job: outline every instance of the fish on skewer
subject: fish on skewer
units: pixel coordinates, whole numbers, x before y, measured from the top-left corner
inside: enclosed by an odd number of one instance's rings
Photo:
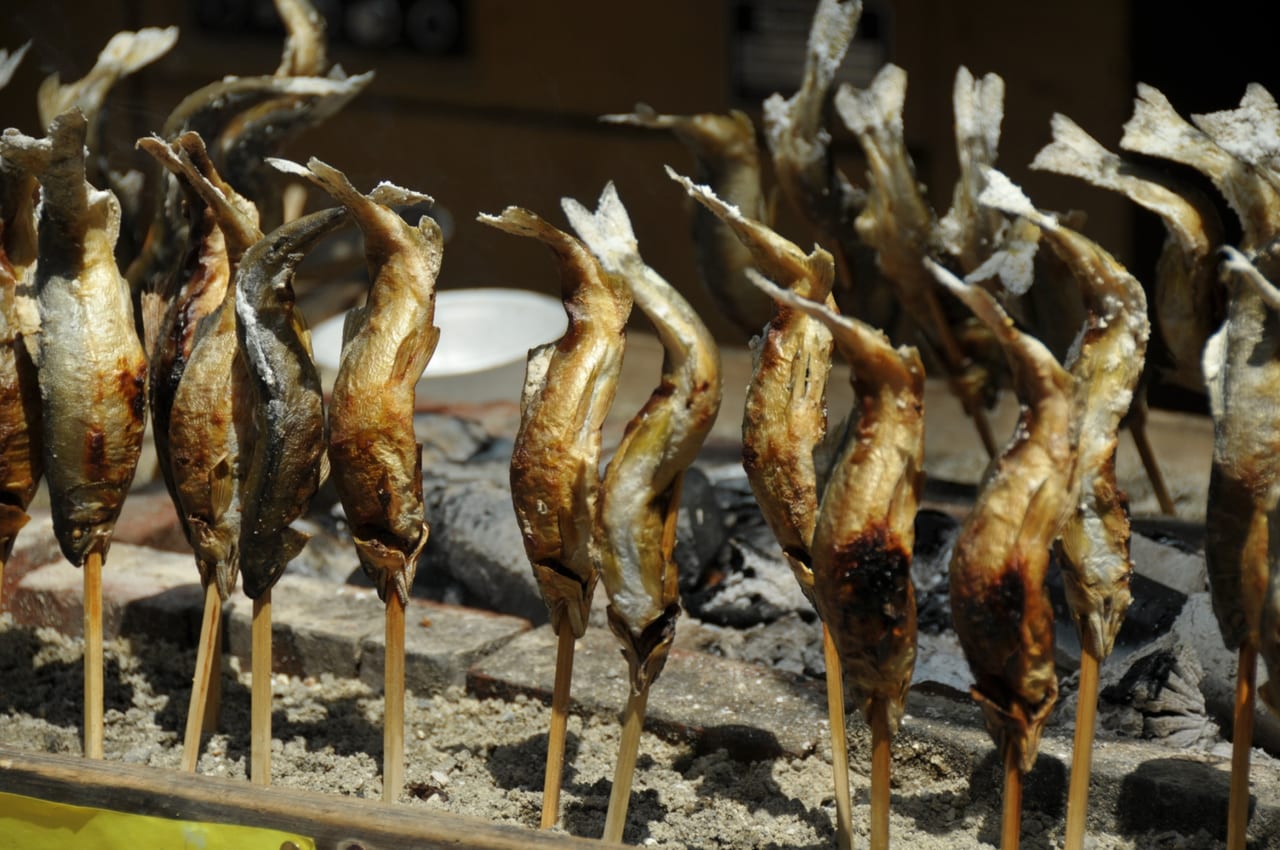
[[[996,445],[984,411],[994,401],[994,376],[971,359],[960,346],[941,301],[938,287],[925,264],[934,251],[935,217],[917,184],[903,135],[902,114],[906,89],[906,72],[894,65],[885,65],[864,92],[843,84],[837,94],[835,103],[844,122],[858,138],[868,158],[870,191],[867,205],[856,221],[859,235],[876,250],[879,267],[892,284],[906,312],[918,326],[929,348],[940,361],[952,388],[975,425],[989,455],[996,455]]]
[[[530,351],[521,403],[521,420],[513,448],[510,478],[513,503],[525,548],[558,640],[556,670],[541,823],[545,830],[557,822],[575,639],[584,635],[590,606],[599,575],[595,543],[603,425],[615,398],[625,343],[625,327],[632,308],[632,296],[623,279],[607,273],[583,243],[524,208],[508,207],[499,216],[481,215],[480,221],[513,234],[540,240],[553,252],[561,271],[561,295],[570,324],[560,339]]]
[[[1254,692],[1262,606],[1270,579],[1268,516],[1280,498],[1280,432],[1273,414],[1274,397],[1280,380],[1280,343],[1262,291],[1237,271],[1228,275],[1227,319],[1205,346],[1203,367],[1214,426],[1214,449],[1207,500],[1205,553],[1213,605],[1226,646],[1238,651],[1230,799],[1228,806],[1227,845],[1230,850],[1242,850],[1246,843],[1249,806],[1248,778],[1254,716]],[[1126,123],[1120,145],[1124,149],[1181,163],[1207,175],[1238,217],[1242,228],[1241,250],[1266,280],[1278,279],[1277,257],[1270,247],[1280,229],[1280,192],[1265,162],[1252,163],[1230,152],[1209,135],[1180,116],[1161,92],[1151,86],[1139,85],[1133,117]],[[1230,147],[1238,147],[1229,129],[1251,123],[1253,109],[1197,117]]]
[[[1066,364],[1075,382],[1075,413],[1079,434],[1073,492],[1074,506],[1060,530],[1063,585],[1082,646],[1079,692],[1065,843],[1067,850],[1078,850],[1083,846],[1098,683],[1098,664],[1109,656],[1131,600],[1130,527],[1126,497],[1117,484],[1115,466],[1119,427],[1130,409],[1143,372],[1150,330],[1145,293],[1140,283],[1100,246],[1041,212],[1003,175],[993,170],[989,173],[990,191],[981,197],[1006,213],[1033,221],[1053,250],[1075,274],[1089,316]]]
[[[679,612],[677,572],[673,557],[675,526],[684,471],[696,456],[718,413],[722,390],[718,349],[709,331],[685,300],[659,275],[642,261],[627,213],[611,182],[604,190],[594,214],[570,198],[561,202],[571,225],[608,273],[624,278],[636,303],[655,326],[665,352],[661,383],[631,422],[606,470],[599,499],[598,540],[601,575],[609,597],[608,620],[628,662],[631,691],[605,831],[605,841],[621,840],[640,730],[649,688],[666,662]]]
[[[21,529],[30,521],[26,510],[35,494],[43,471],[41,405],[36,369],[28,345],[28,337],[34,343],[39,321],[31,321],[29,307],[31,282],[38,251],[35,208],[36,178],[30,171],[0,155],[0,597],[3,589],[3,570]],[[0,87],[4,86],[29,47],[29,43],[11,54],[0,50]]]
[[[308,249],[348,218],[344,207],[318,211],[276,228],[247,250],[234,278],[237,343],[248,374],[252,412],[251,440],[242,440],[241,463],[241,522],[238,546],[243,590],[253,600],[251,714],[251,780],[264,786],[270,783],[271,709],[271,590],[288,564],[305,545],[308,536],[289,525],[306,511],[325,474],[326,428],[319,375],[311,354],[309,333],[295,303],[291,279]]]
[[[992,329],[1006,352],[1022,411],[1012,440],[991,467],[954,545],[949,578],[953,623],[976,682],[970,692],[983,710],[988,731],[1005,758],[1003,849],[1017,848],[1020,830],[1021,777],[1034,763],[1042,729],[1057,698],[1058,688],[1053,659],[1053,612],[1045,582],[1051,546],[1073,504],[1072,491],[1078,426],[1075,418],[1073,379],[1041,342],[1017,329],[993,297],[980,287],[965,284],[938,264],[928,261],[928,269]]]
[[[42,341],[34,358],[41,397],[44,463],[54,529],[65,558],[84,569],[85,655],[85,754],[92,758],[102,758],[102,682],[101,567],[141,452],[145,421],[147,366],[142,346],[136,334],[128,286],[117,268],[113,253],[120,226],[120,206],[112,192],[97,190],[85,180],[85,118],[77,109],[55,118],[45,139],[36,139],[8,129],[0,137],[0,156],[35,174],[42,188],[38,230],[40,253],[34,276]]]
[[[206,595],[183,749],[182,768],[190,773],[196,769],[201,730],[216,725],[222,603],[230,596],[238,576],[239,498],[239,444],[248,419],[246,372],[236,350],[233,274],[247,248],[262,237],[253,205],[235,193],[217,173],[199,136],[188,131],[169,144],[155,136],[142,139],[137,143],[182,181],[191,218],[186,259],[168,296],[170,303],[162,326],[153,332],[151,367],[153,434],[160,468],[195,558]]]
[[[1172,362],[1163,376],[1177,385],[1197,393],[1205,393],[1202,359],[1205,343],[1225,317],[1225,298],[1218,283],[1218,260],[1215,253],[1223,240],[1222,223],[1211,203],[1194,187],[1163,171],[1108,151],[1068,117],[1055,113],[1051,122],[1053,142],[1038,152],[1030,168],[1078,177],[1096,186],[1120,193],[1159,216],[1168,232],[1155,269],[1152,310],[1155,324]]]
[[[754,219],[765,221],[769,218],[761,182],[759,153],[754,126],[746,113],[736,110],[727,114],[707,113],[685,116],[657,114],[648,104],[638,104],[633,113],[601,116],[602,121],[671,131],[695,156],[695,178],[710,187],[720,197]],[[712,214],[700,206],[693,212],[692,227],[696,256],[701,279],[717,306],[748,339],[758,334],[773,314],[772,302],[746,280],[745,274],[752,261],[750,251]]]
[[[404,614],[417,565],[428,536],[423,499],[421,449],[414,430],[415,388],[437,345],[440,330],[434,325],[435,285],[443,257],[443,235],[435,220],[423,214],[415,226],[405,221],[392,207],[433,202],[431,197],[383,182],[367,195],[359,192],[342,172],[313,157],[305,167],[283,159],[268,160],[275,168],[313,182],[346,208],[363,233],[371,283],[366,304],[347,313],[340,359],[328,414],[328,449],[335,485],[353,536],[361,568],[373,581],[386,608],[383,799],[395,803],[404,788]]]
[[[163,28],[148,27],[135,31],[121,31],[112,36],[99,54],[93,67],[83,78],[64,85],[56,72],[44,80],[37,93],[38,116],[42,126],[48,128],[54,119],[74,108],[79,109],[87,119],[86,144],[90,152],[90,182],[100,182],[107,177],[107,168],[98,161],[100,150],[99,139],[102,109],[109,92],[122,79],[157,61],[170,51],[177,41],[179,33],[176,26]]]
[[[871,848],[885,850],[889,843],[889,743],[902,717],[916,654],[916,604],[910,569],[915,536],[914,523],[924,479],[924,368],[914,347],[895,348],[883,333],[855,319],[844,318],[825,307],[776,286],[768,289],[773,297],[824,322],[833,334],[835,346],[850,363],[857,406],[850,416],[821,497],[812,544],[814,595],[820,613],[832,635],[846,680],[872,731]]]
[[[818,611],[814,590],[812,544],[818,509],[819,479],[827,464],[818,460],[827,434],[826,389],[833,345],[831,333],[823,323],[779,299],[772,320],[752,342],[753,372],[746,393],[742,434],[744,471],[757,502],[805,596]],[[835,304],[831,296],[835,275],[834,259],[819,246],[810,255],[716,194],[712,186],[700,185],[668,168],[666,172],[740,240],[756,268],[806,300]],[[849,795],[844,693],[838,654],[825,621],[822,626],[837,812],[837,839],[842,850],[852,847],[851,799]]]
[[[898,311],[892,294],[878,276],[873,248],[859,238],[854,222],[867,203],[867,191],[854,185],[834,163],[831,135],[825,124],[832,85],[855,34],[862,12],[861,0],[820,0],[815,10],[808,36],[803,74],[799,89],[788,99],[775,92],[763,104],[764,131],[779,189],[827,250],[834,255],[838,279],[833,292],[842,309],[877,326],[888,327],[895,323]],[[713,186],[725,201],[735,202]]]

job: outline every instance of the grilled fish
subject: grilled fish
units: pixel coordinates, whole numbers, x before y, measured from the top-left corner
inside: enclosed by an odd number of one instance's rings
[[[605,473],[599,503],[598,527],[600,571],[609,597],[608,620],[629,663],[632,693],[644,693],[665,664],[679,612],[677,573],[672,554],[682,475],[698,452],[717,415],[721,398],[720,358],[713,337],[686,301],[642,260],[627,213],[611,183],[605,187],[594,215],[572,199],[561,202],[571,225],[608,273],[622,277],[632,292],[634,301],[655,326],[665,351],[661,383],[630,423]]]
[[[584,244],[529,211],[509,206],[498,216],[482,215],[479,220],[510,233],[538,239],[553,252],[561,270],[561,294],[570,323],[561,339],[530,351],[521,406],[521,421],[513,448],[510,479],[513,501],[525,548],[557,635],[566,624],[577,637],[585,633],[590,604],[599,575],[594,539],[600,488],[601,429],[615,397],[625,343],[625,326],[632,309],[632,296],[622,278],[606,273]]]
[[[211,307],[199,310],[205,315],[178,335],[190,345],[178,374],[168,373],[173,381],[163,430],[160,425],[160,405],[153,404],[154,429],[162,467],[204,584],[215,582],[224,601],[234,589],[239,567],[238,547],[240,528],[239,448],[251,416],[246,371],[238,353],[235,331],[235,288],[229,284],[245,251],[262,237],[254,207],[221,179],[197,134],[184,133],[168,146],[157,138],[138,143],[160,155],[181,176],[218,235],[204,243],[206,255],[201,265],[227,275],[219,284],[222,299]]]
[[[1226,320],[1205,346],[1203,367],[1214,423],[1214,449],[1206,510],[1206,559],[1214,608],[1227,648],[1235,649],[1247,641],[1256,645],[1262,604],[1269,581],[1267,515],[1280,497],[1280,430],[1272,411],[1280,381],[1280,340],[1259,289],[1231,275]],[[1243,233],[1241,249],[1268,279],[1275,260],[1261,253],[1280,230],[1280,193],[1264,172],[1231,154],[1206,134],[1181,117],[1159,90],[1140,84],[1132,118],[1126,123],[1120,145],[1124,149],[1185,164],[1208,176],[1239,218]]]
[[[638,104],[633,114],[601,116],[603,121],[659,129],[669,129],[693,153],[696,163],[695,178],[709,186],[716,194],[751,218],[763,221],[768,219],[761,182],[759,153],[753,124],[746,114],[736,110],[726,114],[707,113],[688,116],[661,115],[645,104]],[[773,314],[772,302],[746,280],[745,273],[752,263],[750,251],[713,215],[699,206],[693,213],[693,235],[700,276],[716,305],[749,339],[758,334]]]
[[[39,308],[42,340],[36,362],[42,402],[44,457],[55,533],[66,558],[79,567],[94,552],[105,559],[117,516],[133,478],[141,448],[145,420],[147,368],[143,350],[135,332],[128,288],[112,256],[120,225],[119,204],[110,192],[96,190],[86,182],[84,143],[88,122],[77,109],[55,118],[45,139],[35,139],[9,129],[0,138],[0,155],[35,173],[42,187],[39,227],[40,256],[34,279]]]
[[[1223,242],[1222,225],[1214,206],[1191,185],[1144,163],[1111,153],[1065,115],[1055,114],[1052,120],[1053,142],[1037,154],[1030,168],[1079,177],[1099,187],[1118,192],[1162,218],[1167,234],[1155,271],[1153,312],[1156,324],[1172,362],[1165,376],[1177,385],[1197,393],[1205,393],[1202,359],[1205,343],[1222,322],[1225,312],[1225,298],[1218,284],[1216,250]]]
[[[322,76],[329,70],[326,41],[326,22],[309,0],[275,0],[274,4],[286,30],[286,38],[281,63],[276,72],[276,77]]]
[[[851,379],[857,404],[850,416],[820,500],[812,547],[816,605],[839,651],[842,671],[869,723],[875,702],[886,704],[890,730],[896,730],[902,715],[916,656],[916,604],[910,569],[915,536],[914,523],[924,478],[924,368],[914,347],[894,347],[883,333],[857,320],[839,316],[828,308],[757,278],[776,299],[823,322],[832,332],[836,348],[851,365]]]
[[[136,32],[124,31],[115,34],[99,54],[94,66],[82,79],[63,85],[57,72],[45,79],[38,90],[37,99],[38,115],[42,126],[48,128],[57,117],[74,108],[79,109],[85,116],[88,123],[86,143],[93,157],[98,155],[99,116],[107,95],[119,80],[158,60],[171,50],[178,38],[178,27],[144,28]]]
[[[870,191],[867,205],[856,221],[861,238],[875,249],[882,273],[891,281],[906,312],[919,327],[932,353],[938,358],[967,414],[978,423],[985,423],[983,409],[995,399],[993,375],[969,359],[957,341],[939,297],[937,287],[924,262],[934,251],[935,218],[917,182],[903,135],[902,116],[906,87],[906,72],[894,65],[885,65],[865,92],[843,84],[836,96],[836,106],[844,122],[858,138],[868,158]],[[981,437],[990,454],[994,454],[995,444],[989,432],[979,424]]]
[[[19,531],[29,520],[26,509],[35,494],[43,471],[40,397],[36,370],[26,343],[28,333],[19,314],[19,297],[27,298],[37,253],[36,218],[34,207],[36,181],[32,173],[0,155],[0,566],[7,561]],[[25,52],[26,45],[8,59],[0,54],[0,87]]]
[[[242,478],[239,553],[244,592],[255,600],[274,585],[289,562],[304,546],[308,537],[289,525],[305,512],[321,482],[326,431],[319,376],[311,355],[309,336],[300,313],[295,310],[292,277],[307,250],[345,221],[348,213],[343,207],[318,211],[275,229],[247,250],[234,278],[237,341],[249,376],[253,410],[253,440],[241,455]]]
[[[831,135],[824,124],[832,84],[856,31],[862,12],[861,0],[820,0],[811,23],[802,80],[798,91],[788,99],[775,92],[763,103],[763,125],[780,191],[834,257],[837,268],[836,299],[845,311],[883,328],[895,323],[896,309],[892,296],[877,275],[874,250],[859,238],[854,223],[867,201],[867,194],[836,167],[831,150]]]
[[[753,374],[747,389],[743,427],[743,465],[754,495],[803,592],[815,607],[812,544],[817,519],[820,469],[814,457],[827,433],[826,387],[831,366],[832,336],[825,324],[789,302],[779,299],[774,317],[753,344]],[[747,217],[740,209],[721,200],[710,186],[702,186],[668,169],[668,173],[697,201],[722,221],[750,253],[755,268],[807,301],[829,302],[835,274],[833,258],[822,247],[807,254],[760,222]]]
[[[1023,409],[1012,440],[991,467],[954,545],[949,580],[954,627],[976,681],[971,693],[983,710],[989,732],[1001,751],[1011,747],[1025,773],[1034,762],[1043,725],[1055,703],[1058,689],[1053,657],[1053,611],[1045,583],[1051,545],[1072,505],[1071,485],[1076,461],[1072,378],[1037,339],[1018,331],[994,298],[977,286],[965,284],[934,262],[926,264],[939,281],[971,308],[996,334],[1009,358],[1013,383]]]
[[[306,168],[281,159],[269,160],[279,170],[306,177],[346,207],[363,233],[372,283],[366,305],[347,314],[342,350],[328,414],[329,437],[328,448],[333,478],[354,538],[361,566],[374,582],[383,601],[391,591],[407,603],[418,560],[427,539],[422,490],[421,449],[414,432],[415,388],[439,340],[439,329],[434,325],[435,283],[442,262],[443,238],[439,227],[430,216],[422,216],[416,226],[406,222],[391,206],[431,202],[430,197],[383,182],[367,196],[356,190],[341,172],[313,157]]]
[[[1089,317],[1066,364],[1075,384],[1075,419],[1080,429],[1073,489],[1075,504],[1061,531],[1064,588],[1083,646],[1099,660],[1108,656],[1129,605],[1132,565],[1129,554],[1130,530],[1126,497],[1117,484],[1115,470],[1118,429],[1129,410],[1142,374],[1150,331],[1145,293],[1140,283],[1100,246],[1041,212],[1003,175],[991,170],[991,191],[981,197],[1006,213],[1033,220],[1053,250],[1074,271]]]

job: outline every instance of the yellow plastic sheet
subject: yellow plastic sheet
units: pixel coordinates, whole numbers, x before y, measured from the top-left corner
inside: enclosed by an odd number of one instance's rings
[[[316,850],[312,839],[270,829],[168,819],[58,803],[17,795],[0,793],[0,850],[153,850],[294,850]]]

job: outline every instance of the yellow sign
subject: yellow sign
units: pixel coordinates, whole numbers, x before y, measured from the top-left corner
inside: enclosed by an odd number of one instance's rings
[[[316,850],[312,839],[270,829],[161,818],[57,803],[18,795],[0,793],[0,850],[157,850]]]

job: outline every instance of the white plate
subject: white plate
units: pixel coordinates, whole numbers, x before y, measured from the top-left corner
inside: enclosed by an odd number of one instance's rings
[[[463,402],[518,401],[523,381],[525,363],[529,349],[560,337],[568,324],[561,300],[540,293],[506,288],[441,290],[437,295],[435,323],[440,329],[440,342],[417,388],[419,404]],[[320,371],[330,377],[338,370],[344,315],[335,316],[312,329],[313,348]]]

